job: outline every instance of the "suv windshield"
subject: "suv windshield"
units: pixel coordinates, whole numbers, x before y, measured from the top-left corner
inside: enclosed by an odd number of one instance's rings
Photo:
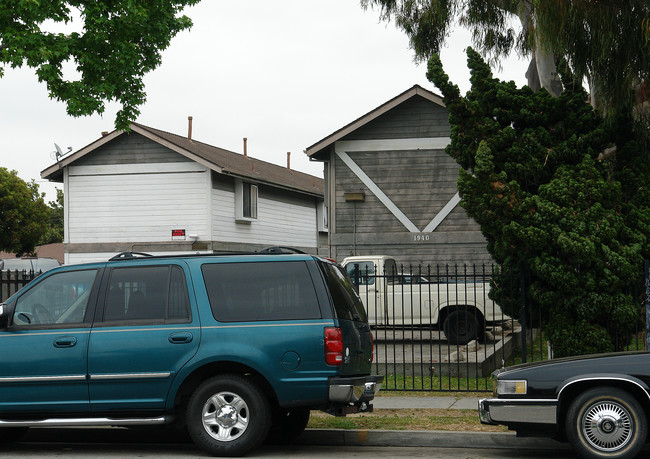
[[[333,300],[337,315],[340,319],[357,320],[367,321],[367,315],[365,309],[354,288],[352,282],[343,269],[336,265],[328,263],[321,263],[330,292]]]

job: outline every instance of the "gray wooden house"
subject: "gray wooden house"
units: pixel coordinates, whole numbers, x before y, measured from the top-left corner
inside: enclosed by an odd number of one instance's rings
[[[486,242],[478,226],[459,205],[460,199],[457,190],[458,164],[443,151],[450,141],[448,114],[441,97],[416,85],[309,147],[305,151],[311,160],[325,162],[325,204],[327,208],[330,256],[340,261],[350,255],[391,255],[403,264],[479,264],[492,262],[486,248]]]

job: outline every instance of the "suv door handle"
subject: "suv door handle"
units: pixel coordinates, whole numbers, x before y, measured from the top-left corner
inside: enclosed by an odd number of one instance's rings
[[[75,346],[77,342],[76,338],[72,336],[67,336],[69,337],[60,337],[55,339],[53,343],[54,347],[59,348],[66,348]]]
[[[170,334],[168,338],[169,342],[173,344],[179,344],[190,343],[193,339],[193,335],[189,332],[179,332],[171,334]]]

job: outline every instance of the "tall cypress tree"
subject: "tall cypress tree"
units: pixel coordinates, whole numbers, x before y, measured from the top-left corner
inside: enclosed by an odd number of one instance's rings
[[[648,255],[650,214],[647,185],[650,174],[642,153],[625,121],[618,124],[605,123],[589,104],[587,94],[578,86],[567,85],[560,97],[553,97],[544,90],[536,92],[527,87],[517,88],[513,82],[502,82],[492,77],[490,69],[477,52],[468,47],[468,63],[471,73],[471,90],[462,98],[456,85],[450,83],[437,54],[430,59],[427,76],[442,92],[450,114],[451,142],[446,151],[462,166],[458,182],[462,205],[480,226],[488,242],[488,250],[500,267],[525,269],[531,275],[526,295],[532,305],[542,311],[542,323],[557,356],[609,351],[615,348],[614,333],[629,330],[640,317],[640,302],[629,291],[638,279],[643,257]],[[517,318],[519,294],[496,284],[493,293],[506,311]],[[598,160],[599,153],[614,144],[619,148],[618,160]]]

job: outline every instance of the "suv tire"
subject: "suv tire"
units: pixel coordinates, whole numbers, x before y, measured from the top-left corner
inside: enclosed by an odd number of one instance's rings
[[[233,374],[216,376],[205,381],[197,387],[191,396],[187,408],[187,424],[189,433],[194,442],[201,448],[212,455],[225,456],[239,456],[259,446],[267,436],[271,424],[270,407],[268,400],[255,384],[242,376]]]

